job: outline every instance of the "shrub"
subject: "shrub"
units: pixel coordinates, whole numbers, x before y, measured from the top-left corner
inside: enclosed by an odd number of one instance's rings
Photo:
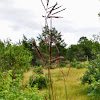
[[[0,47],[0,69],[3,73],[3,71],[12,70],[13,78],[16,78],[16,74],[22,73],[26,71],[25,70],[29,68],[31,66],[30,63],[33,57],[31,54],[33,54],[31,52],[24,48],[24,46],[20,44],[19,45],[15,44],[17,45],[11,45],[13,44],[9,41],[11,40],[9,40],[3,44],[6,46],[2,46],[2,50]]]
[[[61,67],[65,67],[67,65],[64,63],[60,62],[59,66]]]
[[[87,65],[86,64],[82,64],[80,61],[79,65],[78,63],[76,67],[78,69],[82,68],[86,68]]]
[[[21,79],[22,78],[18,77],[14,79],[12,79],[11,75],[12,77],[12,70],[9,70],[9,71],[1,73],[0,71],[0,78],[1,76],[0,81],[0,100],[44,100],[44,96],[40,96],[39,94],[39,90],[35,87],[32,88],[28,85],[25,87],[20,84],[21,80]]]
[[[47,87],[47,83],[48,79],[46,76],[46,78],[40,75],[37,75],[34,79],[33,76],[30,77],[29,82],[30,86],[33,87],[36,85],[38,89],[46,88]]]
[[[76,68],[79,63],[75,58],[72,63],[71,61],[71,66],[72,68]]]
[[[62,62],[57,63],[54,67],[51,67],[52,69],[57,68],[66,67],[67,64]]]
[[[89,86],[90,91],[89,95],[91,96],[95,96],[100,98],[100,79],[97,81],[92,82],[90,88]]]
[[[76,60],[75,59],[72,63],[71,61],[71,67],[74,68],[80,69],[81,68],[85,68],[89,65],[84,63],[85,62],[80,62]]]
[[[100,56],[99,54],[97,59],[92,61],[92,63],[91,61],[89,67],[88,65],[88,69],[84,74],[82,78],[81,77],[82,84],[88,83],[89,84],[90,92],[89,90],[90,94],[89,95],[95,96],[93,95],[98,96],[100,96],[99,93],[100,95]]]

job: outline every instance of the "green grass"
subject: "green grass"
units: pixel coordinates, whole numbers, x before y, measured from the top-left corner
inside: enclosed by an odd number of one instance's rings
[[[87,100],[91,99],[87,96],[87,86],[83,86],[80,81],[80,77],[82,77],[83,73],[87,70],[85,69],[81,69],[71,68],[69,73],[68,77],[64,77],[66,78],[65,83],[66,81],[67,91],[68,100]],[[51,69],[51,76],[53,80],[53,84],[54,96],[56,99],[57,100],[66,100],[65,88],[64,84],[63,75],[59,68],[55,69]],[[62,69],[65,74],[66,75],[67,75],[68,69],[69,68],[62,68]]]
[[[23,77],[22,85],[24,85],[29,82],[29,78],[32,74],[33,76],[33,71],[31,69],[30,71],[24,74]]]
[[[87,87],[85,84],[85,86],[81,84],[80,79],[80,77],[82,77],[84,72],[88,69],[83,68],[85,69],[81,69],[71,68],[69,73],[68,77],[65,77],[66,81],[65,79],[65,83],[67,87],[67,92],[68,100],[91,100],[90,97],[87,96]],[[63,75],[59,68],[55,68],[57,69],[51,69],[51,76],[53,80],[53,86],[54,96],[55,100],[66,100],[65,88],[64,84]],[[24,83],[23,81],[24,85],[27,81],[28,83],[29,76],[32,75],[32,71],[28,71],[30,72],[24,74]],[[68,69],[69,68],[62,68],[61,71],[62,69],[65,74],[66,75],[67,75]],[[43,89],[45,90],[41,90],[41,93],[46,92],[44,91],[48,92],[48,89]],[[49,71],[45,70],[46,74],[47,74],[47,72]]]

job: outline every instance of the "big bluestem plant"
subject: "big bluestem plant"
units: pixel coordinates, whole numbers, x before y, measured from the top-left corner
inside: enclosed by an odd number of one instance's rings
[[[55,33],[53,33],[52,28],[52,18],[60,18],[62,17],[52,16],[52,15],[56,14],[66,9],[59,10],[61,11],[54,12],[55,10],[61,7],[62,6],[57,7],[58,3],[54,3],[56,4],[51,7],[49,7],[49,5],[50,1],[48,0],[47,1],[45,6],[42,0],[41,1],[41,2],[43,6],[46,13],[45,12],[45,16],[43,16],[45,19],[45,40],[42,44],[41,46],[47,45],[46,46],[48,45],[46,44],[49,44],[49,48],[47,51],[47,47],[46,50],[46,52],[49,51],[49,56],[49,60],[46,60],[43,55],[43,53],[39,50],[38,45],[37,47],[35,40],[33,43],[41,58],[43,62],[43,73],[45,78],[45,74],[44,69],[47,68],[48,68],[48,82],[49,96],[49,100],[52,100],[50,99],[54,100],[53,89],[53,87],[51,79],[50,67],[54,65],[52,64],[54,64],[61,60],[62,59],[64,59],[64,57],[56,55],[58,56],[56,57],[52,57],[52,43],[54,43],[56,47],[58,54],[59,52],[59,50],[56,44],[55,38],[59,37],[60,36],[53,37]],[[47,21],[50,17],[51,20],[50,25],[50,30],[47,22]],[[65,92],[67,93],[66,86],[65,87]],[[66,75],[62,72],[64,71],[61,71],[63,74],[64,77]],[[65,77],[64,79],[64,86],[65,84]],[[67,98],[67,94],[66,95],[66,100]],[[46,54],[44,55],[48,55],[48,54]]]

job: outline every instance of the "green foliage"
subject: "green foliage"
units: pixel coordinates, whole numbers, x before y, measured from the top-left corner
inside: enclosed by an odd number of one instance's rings
[[[43,66],[42,65],[38,66],[34,66],[34,68],[37,68],[32,71],[36,73],[40,72],[42,75],[43,73],[42,69],[43,71]]]
[[[82,61],[93,60],[97,57],[95,56],[100,53],[100,43],[97,41],[93,40],[89,40],[85,37],[81,37],[78,42],[77,45],[71,45],[67,50],[67,59],[71,61],[73,61],[75,59],[78,61]]]
[[[85,75],[81,78],[83,79],[81,79],[83,84],[87,83],[90,84],[90,95],[91,95],[95,96],[93,95],[100,96],[99,93],[100,95],[100,56],[99,54],[97,59],[92,61],[88,67],[88,70],[83,74]]]
[[[31,56],[34,56],[34,58],[32,58],[31,63],[32,65],[37,66],[42,64],[42,62],[38,53],[34,47],[33,44],[34,38],[29,39],[28,40],[24,34],[23,37],[22,44],[24,47],[24,49],[30,51],[31,53],[32,51]]]
[[[44,100],[44,97],[39,95],[39,92],[37,88],[35,87],[31,88],[28,84],[26,87],[21,85],[21,83],[20,85],[21,81],[20,74],[17,78],[13,79],[12,78],[12,70],[9,70],[9,71],[1,73],[0,71],[0,100]]]
[[[71,63],[71,67],[74,68],[76,68],[79,63],[75,58]]]
[[[66,59],[66,52],[67,48],[66,50],[66,44],[62,38],[61,36],[61,32],[58,32],[55,28],[51,28],[53,29],[51,30],[53,34],[52,35],[52,41],[53,39],[52,48],[52,55],[53,57],[62,56]],[[47,31],[47,35],[45,31],[45,26],[41,35],[39,33],[39,36],[37,38],[39,42],[39,48],[41,52],[49,55],[49,43],[47,40],[46,45],[41,46],[42,44],[45,40],[45,33],[47,38],[50,37],[49,30],[48,28]],[[44,56],[48,61],[47,57],[48,59],[48,57],[44,55]],[[55,47],[57,46],[59,50],[59,54],[57,48]]]
[[[4,45],[0,47],[1,48],[0,53],[0,69],[3,73],[3,71],[12,70],[13,72],[11,73],[14,75],[12,75],[14,79],[16,76],[16,74],[22,73],[28,68],[31,66],[30,63],[33,57],[32,55],[31,57],[31,52],[25,49],[24,50],[24,46],[19,44],[13,45],[12,44],[9,39],[8,41],[3,44],[5,45],[1,44]]]
[[[40,75],[37,75],[34,79],[34,76],[31,76],[29,80],[29,83],[31,87],[34,87],[36,85],[38,89],[42,89],[47,87],[47,83],[48,79],[47,77],[44,77]]]
[[[71,67],[74,68],[80,69],[81,68],[87,68],[88,64],[85,64],[85,62],[81,62],[76,60],[75,58],[73,62],[71,62]]]
[[[31,67],[30,61],[31,62],[33,58],[32,52],[22,44],[20,43],[16,44],[12,44],[11,41],[12,40],[8,40],[4,43],[0,41],[0,100],[32,100],[30,99],[35,100],[44,100],[44,97],[39,95],[39,92],[37,88],[35,87],[31,88],[29,84],[25,86],[23,86],[21,85],[23,73]]]
[[[95,80],[92,84],[91,82],[91,87],[90,85],[89,90],[90,93],[87,95],[92,96],[95,98],[95,97],[98,98],[100,98],[100,80],[96,81]],[[98,100],[99,99],[97,99],[97,100]]]
[[[64,62],[58,62],[58,63],[53,66],[53,68],[51,65],[51,69],[60,68],[66,67],[67,64]]]
[[[80,62],[76,67],[78,69],[82,68],[86,68],[87,66],[88,65]]]
[[[65,67],[67,65],[64,63],[60,62],[59,65],[59,67]]]

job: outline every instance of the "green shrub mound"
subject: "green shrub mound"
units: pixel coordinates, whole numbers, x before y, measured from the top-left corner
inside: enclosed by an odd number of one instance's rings
[[[100,98],[100,55],[98,55],[97,59],[89,63],[91,64],[88,66],[88,70],[84,73],[83,77],[81,78],[82,84],[88,83],[89,85],[89,95],[98,97],[99,96]]]
[[[47,87],[47,80],[48,80],[46,76],[46,78],[40,75],[37,75],[34,79],[33,77],[35,76],[31,76],[29,80],[29,83],[31,87],[34,87],[36,85],[38,89],[48,88]]]

